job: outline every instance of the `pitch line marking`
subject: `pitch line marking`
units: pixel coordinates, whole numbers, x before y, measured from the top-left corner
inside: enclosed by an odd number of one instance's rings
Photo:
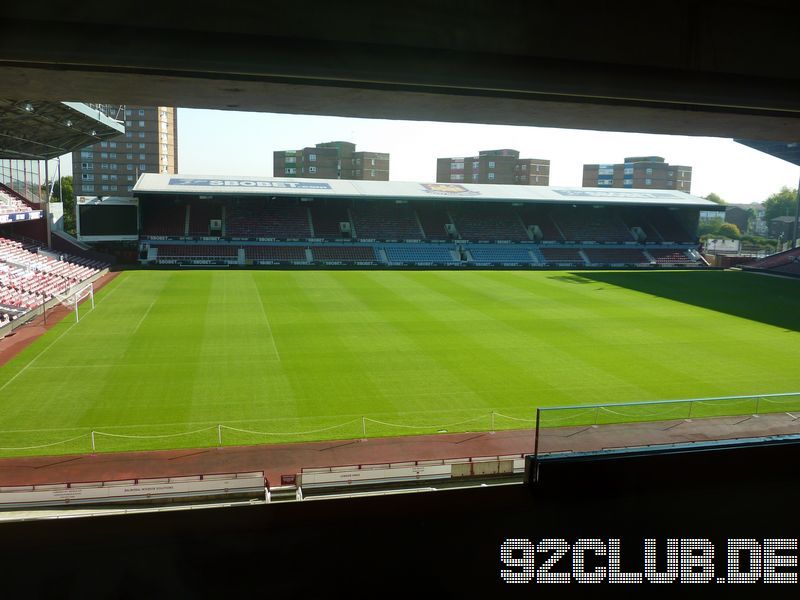
[[[158,296],[156,296],[151,302],[147,309],[143,315],[138,322],[131,335],[136,334],[139,328],[142,324],[148,315],[157,300]]]
[[[278,361],[282,362],[281,356],[277,348],[273,332],[266,310],[264,306],[263,300],[257,286],[253,280],[254,286],[255,285],[259,304],[267,326],[270,336],[271,343],[275,353]]]
[[[30,367],[43,355],[73,328],[79,322],[76,322],[71,325],[42,351],[38,354],[10,379],[0,387],[1,392],[18,377]],[[120,288],[130,278],[126,278],[124,281],[96,302],[96,306]],[[91,311],[83,318],[85,319],[95,312]]]

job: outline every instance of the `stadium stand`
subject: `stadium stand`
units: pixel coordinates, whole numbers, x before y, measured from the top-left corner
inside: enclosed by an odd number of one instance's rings
[[[315,260],[320,261],[345,262],[358,262],[367,261],[372,262],[377,261],[373,247],[369,246],[312,246],[312,253]]]
[[[192,203],[189,208],[190,214],[188,235],[193,236],[207,236],[211,235],[210,226],[211,219],[222,220],[222,209],[220,205],[215,205],[204,203]]]
[[[657,232],[661,240],[666,242],[687,243],[693,242],[693,236],[689,234],[683,226],[666,209],[660,209],[649,214],[649,223],[652,229]]]
[[[567,242],[587,242],[620,243],[635,241],[626,225],[615,213],[602,209],[583,209],[561,210],[555,211],[552,215]]]
[[[519,208],[519,213],[526,227],[536,226],[540,229],[542,236],[541,242],[563,242],[564,237],[558,227],[553,221],[547,209],[539,207],[528,206]]]
[[[351,211],[356,234],[359,239],[382,240],[420,240],[424,236],[413,210],[406,204],[377,202],[375,203],[359,203]]]
[[[341,204],[315,205],[311,208],[312,221],[315,238],[332,240],[341,239],[348,237],[341,232],[340,223],[344,222],[350,224],[350,218],[348,212],[347,207]]]
[[[522,245],[506,245],[492,244],[480,245],[472,244],[467,246],[474,262],[485,263],[523,263],[540,264],[543,262],[537,249]]]
[[[292,239],[307,239],[312,237],[307,209],[292,199],[267,201],[255,200],[242,201],[228,206],[226,212],[226,232],[227,236],[249,238]]]
[[[29,206],[18,197],[4,189],[0,189],[0,214],[9,214],[22,212],[26,212],[32,210],[30,206]]]
[[[545,246],[540,249],[545,263],[551,265],[585,265],[585,261],[578,248],[554,248]]]
[[[245,246],[245,258],[249,260],[259,261],[282,262],[304,261],[307,259],[305,247],[299,246]]]
[[[592,265],[616,265],[639,264],[650,264],[650,260],[640,249],[612,248],[596,247],[598,248],[588,248],[583,251]]]
[[[647,251],[657,264],[692,264],[697,262],[696,260],[688,256],[687,252],[685,251],[670,249],[649,249]]]
[[[58,293],[64,293],[73,285],[88,280],[109,265],[96,261],[63,254],[59,259],[40,253],[37,248],[18,241],[0,237],[0,315],[4,324],[22,316],[29,310],[37,307],[51,299]]]
[[[743,268],[749,270],[764,270],[784,274],[788,274],[793,275],[800,274],[800,248],[796,248],[775,254],[759,260],[744,265]]]
[[[454,251],[451,245],[429,245],[403,244],[405,245],[388,246],[384,246],[388,262],[391,264],[408,264],[421,263],[444,264],[459,264],[461,261],[454,256]]]
[[[426,239],[431,240],[447,240],[451,238],[446,231],[446,225],[452,224],[452,220],[446,210],[440,208],[420,206],[417,207],[416,211]]]
[[[141,234],[144,236],[184,236],[186,228],[186,216],[187,206],[184,204],[163,203],[159,205],[153,202],[141,204],[142,223],[141,228]]]
[[[509,206],[490,206],[466,206],[457,211],[452,211],[453,216],[461,239],[473,241],[531,241],[518,214]]]
[[[188,244],[173,244],[169,245],[158,245],[152,246],[158,249],[158,257],[183,258],[235,258],[238,253],[238,247],[230,245]]]

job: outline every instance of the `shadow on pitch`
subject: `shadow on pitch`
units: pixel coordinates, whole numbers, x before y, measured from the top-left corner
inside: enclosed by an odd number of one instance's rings
[[[584,272],[572,274],[582,278],[644,293],[783,328],[792,331],[800,331],[800,281],[762,276],[757,274],[728,271],[685,271],[665,272],[653,271],[641,272],[622,271],[618,272]]]

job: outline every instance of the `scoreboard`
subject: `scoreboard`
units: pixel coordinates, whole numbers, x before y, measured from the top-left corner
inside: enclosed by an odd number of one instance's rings
[[[116,197],[78,197],[76,205],[76,219],[78,239],[85,242],[137,240],[139,227],[138,200],[134,198]]]

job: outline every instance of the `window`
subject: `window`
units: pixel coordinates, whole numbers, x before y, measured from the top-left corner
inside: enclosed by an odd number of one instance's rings
[[[371,165],[369,166],[375,166],[375,159],[371,159]]]
[[[117,170],[118,166],[118,164],[114,163],[110,163],[109,166],[110,170]]]
[[[92,163],[85,162],[81,163],[81,168],[90,170],[93,169],[93,163]]]
[[[133,187],[134,186],[129,186],[131,185],[127,186],[127,191],[130,191],[128,192],[132,191]]]
[[[93,157],[93,153],[94,152],[85,150],[80,153],[81,158],[88,159],[92,159]]]
[[[139,138],[144,138],[145,136],[145,132],[139,132],[138,135]]]
[[[479,174],[477,173],[473,173],[472,176],[473,181],[477,181],[479,178]]]
[[[108,168],[108,163],[101,163],[101,169],[103,170],[107,170]]]
[[[109,179],[112,181],[116,181],[117,179],[117,175],[110,175]]]
[[[645,184],[648,185],[652,185],[652,179],[648,178],[645,179]]]
[[[488,167],[491,169],[495,168],[495,161],[491,161],[488,163]],[[493,179],[494,177],[492,176],[491,178]]]
[[[102,141],[100,145],[101,145],[101,148],[106,148],[108,147],[108,143],[106,141]]]
[[[167,151],[168,153],[168,148],[167,144],[162,144],[162,151],[166,153]]]
[[[132,160],[133,158],[133,154],[131,153],[127,153],[126,155],[126,159],[128,160]]]
[[[668,171],[668,177],[670,178],[674,177],[674,172],[672,171]]]
[[[125,136],[126,134],[126,138],[131,138],[132,136],[132,132],[128,131],[126,131]]]
[[[81,175],[81,179],[84,181],[94,181],[94,175],[90,173],[84,173],[82,174]]]
[[[115,160],[117,158],[117,154],[113,152],[111,153],[109,153],[109,158],[113,160]]]
[[[139,149],[145,149],[145,143],[139,143]]]
[[[125,123],[126,128],[132,126],[132,121],[128,120],[126,120]]]
[[[139,159],[141,160],[145,160],[145,156],[147,156],[143,153],[140,153],[139,155]]]
[[[674,181],[672,180],[668,180],[667,183],[667,185],[671,187],[672,185],[673,187]]]
[[[601,178],[603,179],[598,179],[597,184],[599,186],[612,186],[613,184],[613,179],[605,178]]]
[[[130,109],[126,109],[125,112],[125,116],[131,116],[132,114],[132,110]]]
[[[646,174],[648,175],[652,175],[653,173],[653,169],[651,168],[646,168]]]
[[[115,142],[109,142],[109,147],[112,149],[116,149],[117,145],[117,143]]]
[[[145,115],[145,113],[144,109],[139,109],[138,113],[140,117]]]
[[[108,159],[108,153],[106,152],[102,152],[101,155],[101,159]]]
[[[111,185],[110,187],[110,191],[114,192],[118,189],[116,185]]]
[[[103,181],[107,181],[109,180],[109,176],[105,174],[104,173],[101,177],[102,182]]]
[[[522,170],[527,170],[528,165],[526,164],[522,164],[521,166]]]
[[[138,126],[140,127],[144,127],[145,126],[145,122],[143,120],[139,120],[138,122]]]
[[[128,175],[127,177],[127,181],[133,181],[133,177],[132,175]]]
[[[292,175],[296,174],[296,168],[285,167],[284,172],[287,175]]]
[[[370,172],[370,176],[374,178],[376,176],[376,172],[375,170],[371,170]],[[462,177],[463,179],[463,174]]]
[[[598,175],[612,175],[613,177],[614,171],[613,167],[600,167],[598,171]]]
[[[140,171],[143,172],[146,170],[146,165],[144,164],[140,164],[139,167]]]
[[[451,162],[450,166],[451,170],[463,170],[464,168],[464,162]]]
[[[128,171],[132,171],[133,170],[133,166],[132,164],[128,164],[127,163],[126,168]]]
[[[473,170],[478,170],[480,165],[479,161],[474,161],[473,160],[472,165]]]
[[[631,179],[624,179],[623,181],[623,185],[626,187],[632,187],[633,183],[633,180]]]
[[[107,185],[102,185],[102,191],[109,191],[109,186]]]
[[[288,164],[296,164],[296,157],[294,156],[286,156],[285,159],[285,163]]]
[[[84,192],[94,192],[94,186],[91,184],[84,184],[83,187]]]
[[[633,175],[634,171],[634,168],[632,167],[625,167],[624,170],[624,175]]]
[[[315,173],[317,172],[317,168],[314,166],[310,166],[308,170],[310,174],[311,173]]]
[[[126,147],[127,149],[131,149],[133,145],[131,144],[133,143],[126,143]]]
[[[451,181],[463,181],[464,179],[464,174],[462,173],[452,173],[450,177]]]
[[[309,161],[316,161],[316,154],[309,154]]]
[[[489,172],[488,175],[488,179],[490,180],[494,180],[495,178],[495,173],[493,172]],[[490,165],[492,165],[495,163],[491,162],[490,161]]]

